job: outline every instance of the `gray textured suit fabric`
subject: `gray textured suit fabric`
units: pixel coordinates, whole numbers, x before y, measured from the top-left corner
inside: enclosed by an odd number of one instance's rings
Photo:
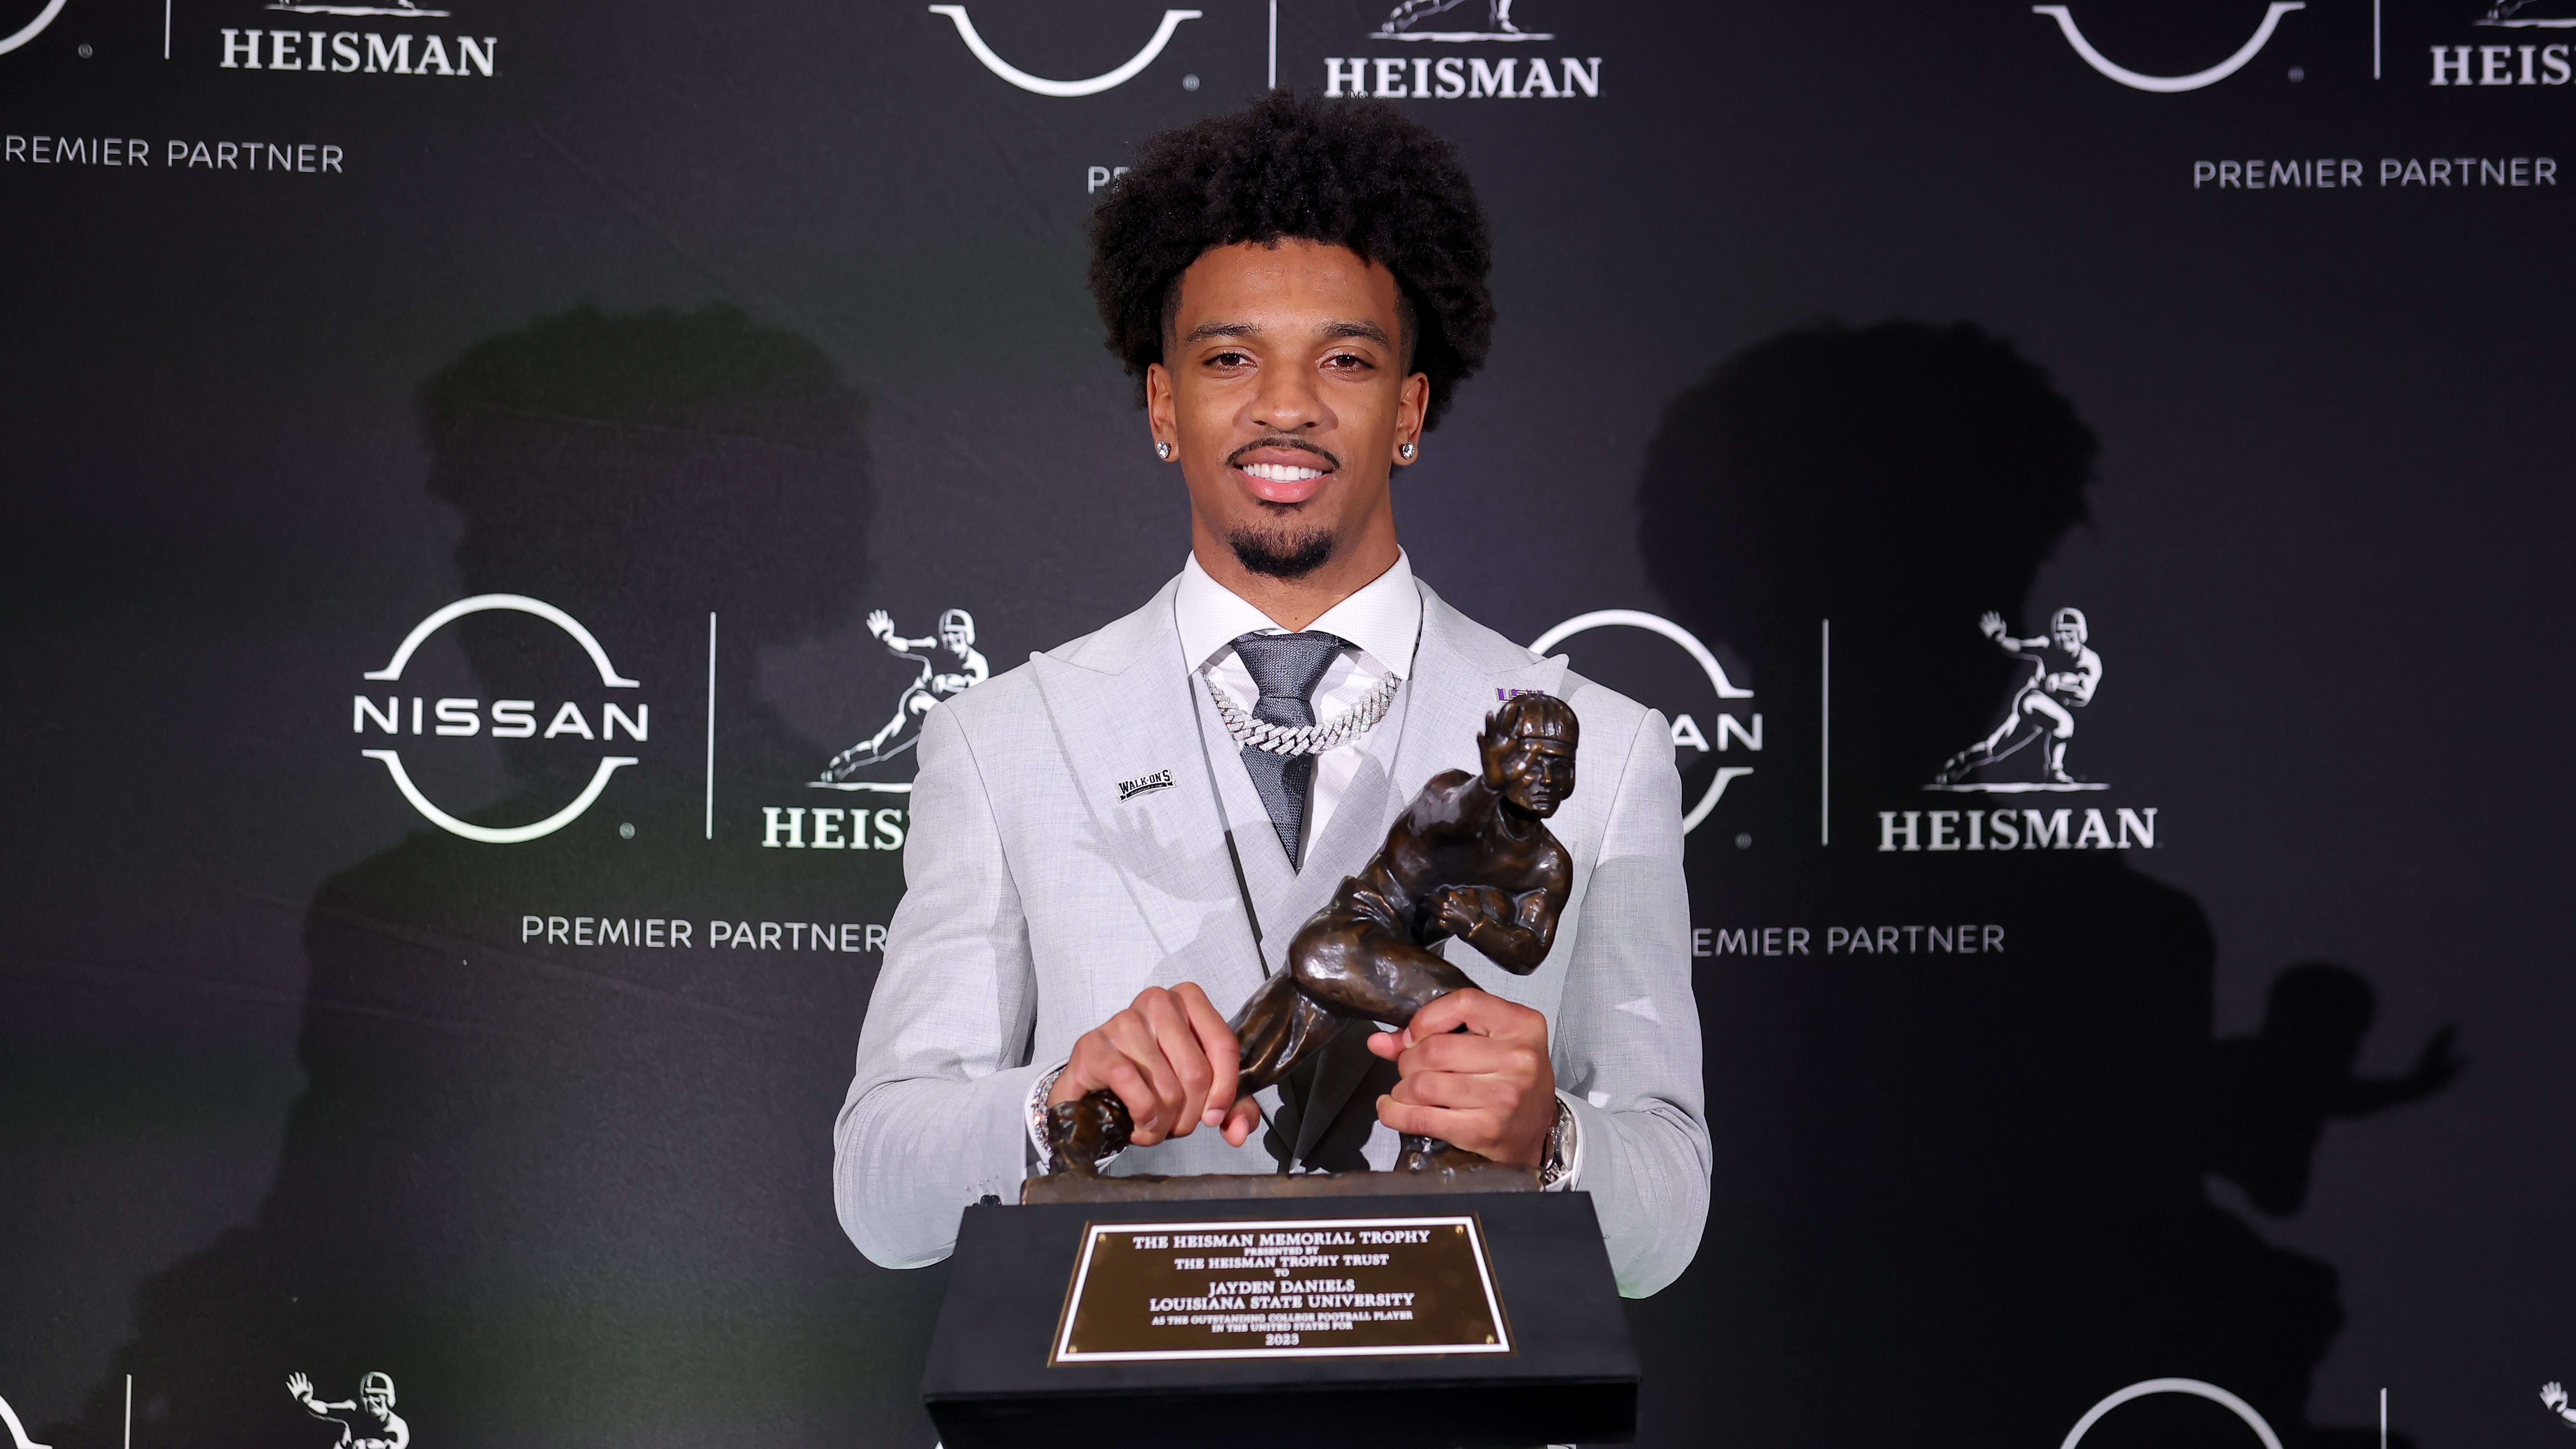
[[[1368,737],[1368,756],[1300,870],[1292,870],[1260,816],[1235,808],[1253,794],[1233,758],[1206,745],[1209,711],[1182,657],[1169,584],[1143,609],[953,699],[925,717],[905,860],[907,884],[858,1046],[854,1080],[835,1126],[835,1197],[843,1228],[870,1259],[890,1268],[934,1263],[952,1251],[962,1209],[988,1193],[1012,1203],[1029,1166],[1025,1102],[1038,1075],[1146,986],[1196,981],[1229,1016],[1281,960],[1293,930],[1381,845],[1387,826],[1433,774],[1473,766],[1484,715],[1513,690],[1544,690],[1568,701],[1583,724],[1578,787],[1550,824],[1577,866],[1553,953],[1531,976],[1511,976],[1456,940],[1443,951],[1485,990],[1546,1014],[1557,1085],[1571,1098],[1582,1141],[1581,1188],[1593,1194],[1622,1292],[1642,1297],[1674,1279],[1693,1258],[1705,1220],[1710,1172],[1697,1017],[1691,986],[1678,776],[1665,718],[1469,621],[1425,587],[1421,640],[1397,710]],[[1118,1173],[1266,1172],[1275,1166],[1256,1138],[1237,1149],[1206,1129],[1118,1157]],[[1264,929],[1256,947],[1225,846],[1229,818]],[[1120,785],[1167,770],[1175,784],[1120,798]]]
[[[1234,648],[1260,692],[1251,712],[1259,721],[1293,728],[1317,724],[1311,696],[1331,663],[1347,642],[1327,633],[1309,631],[1276,635],[1245,634],[1234,641]],[[1284,756],[1245,743],[1239,753],[1292,866],[1302,861],[1302,835],[1316,763],[1312,755]]]

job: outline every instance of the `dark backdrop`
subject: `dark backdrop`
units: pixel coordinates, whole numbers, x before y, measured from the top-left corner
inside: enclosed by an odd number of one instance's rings
[[[1399,490],[1416,568],[1470,613],[1523,640],[1605,609],[1563,644],[1579,666],[1675,715],[1690,798],[1725,784],[1689,839],[1716,1166],[1707,1240],[1688,1275],[1632,1312],[1649,1367],[1643,1438],[1657,1444],[2055,1444],[2104,1396],[2166,1376],[2218,1385],[2300,1445],[2395,1443],[2559,1443],[2540,1386],[2576,1375],[2564,1269],[2576,1179],[2566,867],[2568,198],[2576,8],[2549,0],[2309,0],[2224,77],[2172,90],[2263,35],[2258,0],[2069,0],[2098,68],[2027,4],[1517,2],[1508,23],[1548,39],[1386,39],[1375,0],[1279,0],[1199,2],[1134,78],[1086,97],[1041,96],[980,65],[949,16],[906,4],[301,10],[247,0],[0,0],[0,406],[6,409],[7,854],[0,876],[0,1395],[38,1443],[100,1445],[134,1446],[329,1445],[285,1377],[343,1401],[380,1370],[419,1445],[930,1443],[912,1392],[943,1275],[866,1266],[831,1218],[827,1140],[900,876],[907,754],[818,789],[824,762],[884,727],[936,646],[890,653],[960,609],[997,670],[1133,607],[1180,563],[1183,515],[1079,286],[1092,189],[1145,135],[1279,85],[1385,87],[1464,148],[1496,229],[1498,347]],[[973,0],[969,20],[1005,63],[1056,80],[1108,73],[1157,32],[1160,4]],[[2076,608],[2101,675],[2088,703],[2058,705],[2072,789],[2044,789],[2045,738],[1937,790],[1935,776],[2076,657],[2007,648]],[[2253,1442],[2214,1400],[2164,1393],[2113,1411],[2084,1443]],[[1410,31],[1499,33],[1491,0],[1467,0]],[[431,631],[390,680],[397,645],[445,604],[510,597]]]

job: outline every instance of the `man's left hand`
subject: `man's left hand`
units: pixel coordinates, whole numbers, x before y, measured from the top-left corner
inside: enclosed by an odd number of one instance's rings
[[[1376,1056],[1395,1061],[1402,1078],[1392,1093],[1377,1099],[1379,1119],[1396,1132],[1433,1137],[1511,1166],[1540,1166],[1557,1107],[1544,1015],[1473,988],[1445,995],[1422,1009],[1402,1032],[1373,1033],[1367,1045]]]

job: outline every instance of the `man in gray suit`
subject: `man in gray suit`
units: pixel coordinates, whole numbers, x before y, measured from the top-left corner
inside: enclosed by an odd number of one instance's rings
[[[1593,1194],[1622,1291],[1651,1294],[1687,1267],[1703,1230],[1709,1174],[1674,752],[1665,718],[1467,620],[1414,577],[1396,538],[1389,483],[1484,354],[1492,326],[1485,227],[1453,148],[1389,106],[1273,95],[1247,109],[1156,137],[1098,207],[1091,281],[1115,350],[1139,379],[1157,456],[1177,465],[1191,501],[1190,553],[1181,573],[1137,611],[938,706],[922,722],[906,880],[835,1135],[837,1209],[852,1240],[880,1265],[927,1265],[952,1251],[962,1208],[1042,1170],[1044,1108],[1105,1087],[1130,1109],[1134,1143],[1107,1171],[1185,1173],[1390,1167],[1400,1134],[1431,1136]],[[1442,953],[1477,984],[1426,1006],[1402,1032],[1349,1029],[1277,1090],[1238,1097],[1230,1014],[1283,965],[1289,938],[1371,854],[1427,779],[1478,762],[1478,734],[1496,705],[1531,690],[1562,698],[1580,720],[1581,782],[1548,822],[1574,864],[1568,899],[1545,964],[1514,976],[1454,936]]]

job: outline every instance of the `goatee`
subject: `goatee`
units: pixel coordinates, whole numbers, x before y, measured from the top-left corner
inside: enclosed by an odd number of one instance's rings
[[[1239,564],[1252,573],[1285,579],[1302,578],[1323,566],[1334,553],[1334,539],[1322,529],[1297,535],[1284,531],[1267,533],[1244,527],[1233,532],[1227,540]]]

